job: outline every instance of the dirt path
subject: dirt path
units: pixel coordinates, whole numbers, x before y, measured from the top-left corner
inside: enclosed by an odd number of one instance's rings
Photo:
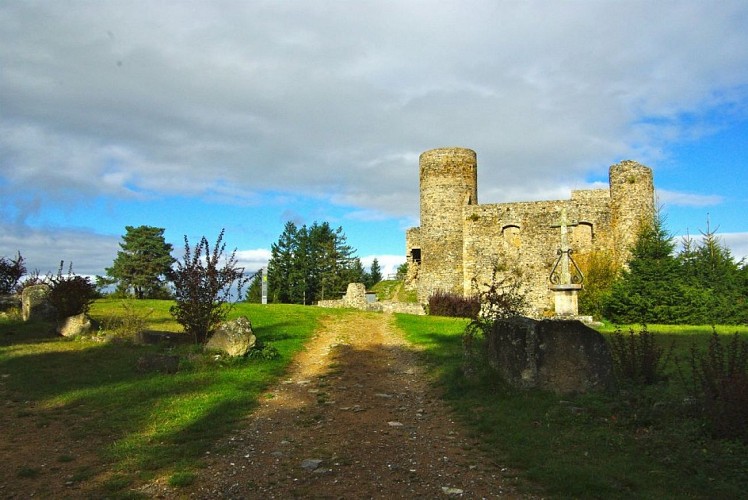
[[[429,385],[413,350],[393,325],[392,316],[362,313],[342,315],[328,320],[293,363],[287,378],[270,391],[262,406],[247,418],[246,425],[224,441],[206,459],[207,465],[192,486],[175,490],[155,483],[142,491],[150,495],[163,497],[224,498],[432,498],[451,496],[469,498],[515,497],[510,470],[489,462],[453,420],[448,409]]]

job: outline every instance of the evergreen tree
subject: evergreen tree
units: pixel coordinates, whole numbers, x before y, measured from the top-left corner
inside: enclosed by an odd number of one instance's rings
[[[298,229],[293,223],[288,222],[277,243],[271,246],[271,258],[268,268],[270,292],[275,302],[310,304],[319,300],[332,298],[345,291],[348,283],[355,277],[355,281],[360,281],[360,275],[356,270],[355,250],[349,245],[341,227],[334,229],[326,222],[320,224],[315,221],[309,228],[305,225]]]
[[[657,216],[651,225],[644,226],[640,232],[638,239],[632,250],[632,257],[628,265],[628,269],[624,269],[613,285],[605,304],[606,317],[616,323],[674,323],[679,321],[679,306],[682,302],[682,283],[679,263],[673,254],[674,246],[673,239],[664,228],[661,218]]]
[[[345,279],[346,283],[363,283],[368,290],[372,286],[370,276],[366,271],[359,257],[355,257],[352,261],[350,267],[346,273]]]
[[[748,317],[746,301],[747,296],[741,274],[741,262],[736,262],[728,249],[711,228],[707,220],[707,229],[703,232],[700,244],[694,245],[690,237],[684,238],[683,249],[679,257],[684,283],[685,306],[683,312],[683,321],[690,323],[743,323]]]
[[[172,266],[175,260],[171,255],[172,245],[164,241],[164,229],[148,226],[142,226],[136,227],[126,226],[126,232],[120,245],[121,249],[117,254],[112,266],[106,269],[106,273],[112,281],[117,283],[117,293],[124,295],[134,295],[137,299],[150,298],[162,298],[169,295],[166,284],[172,278]]]
[[[293,222],[290,221],[285,224],[284,229],[277,242],[271,245],[271,257],[268,266],[269,300],[273,302],[288,303],[296,302],[292,299],[294,288],[294,267],[299,245],[299,231],[297,227]]]
[[[251,279],[251,281],[247,290],[247,293],[245,301],[249,303],[258,303],[258,304],[262,302],[262,270],[259,270]]]
[[[380,266],[377,258],[374,258],[370,267],[369,275],[369,279],[372,286],[378,283],[383,279]]]

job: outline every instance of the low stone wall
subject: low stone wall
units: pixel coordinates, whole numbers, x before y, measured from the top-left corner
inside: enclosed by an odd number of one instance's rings
[[[417,303],[408,303],[392,301],[372,302],[371,303],[366,300],[366,291],[365,286],[361,283],[349,283],[346,294],[342,299],[334,300],[323,300],[318,302],[318,307],[331,308],[351,308],[368,311],[391,313],[401,313],[419,315],[424,315],[425,313],[422,305]]]
[[[425,315],[425,311],[422,305],[417,303],[388,301],[370,303],[357,306],[343,300],[329,300],[319,301],[317,306],[327,308],[352,308],[367,311],[389,313],[398,313],[418,315]]]

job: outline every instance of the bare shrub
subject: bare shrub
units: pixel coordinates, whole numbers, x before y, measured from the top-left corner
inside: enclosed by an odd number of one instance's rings
[[[428,311],[429,315],[453,317],[472,318],[476,318],[480,310],[480,302],[478,296],[465,297],[459,294],[441,291],[437,291],[429,297],[428,306]]]
[[[50,286],[50,291],[48,298],[51,305],[55,308],[58,320],[88,312],[91,304],[97,296],[96,288],[89,278],[75,275],[70,264],[67,276],[62,274],[62,270],[65,262],[61,261],[57,275],[48,277],[47,279]]]
[[[207,240],[204,236],[193,251],[185,235],[185,253],[182,261],[177,262],[173,277],[176,304],[169,311],[184,328],[185,332],[193,336],[196,343],[203,344],[221,321],[225,320],[233,304],[231,301],[232,291],[235,291],[237,301],[241,300],[244,287],[248,279],[243,276],[244,268],[238,266],[235,249],[221,265],[221,261],[224,255],[225,245],[223,241],[224,231],[222,229],[212,250]]]
[[[739,338],[735,333],[726,347],[717,333],[713,331],[706,352],[700,352],[692,345],[690,352],[690,365],[692,374],[691,385],[695,397],[701,404],[704,416],[710,424],[713,436],[718,438],[737,439],[748,445],[748,371],[748,342]]]
[[[11,294],[16,291],[20,280],[27,271],[24,262],[24,260],[19,251],[15,259],[9,259],[5,257],[0,257],[0,295],[4,295]]]
[[[672,353],[673,345],[666,349],[658,345],[653,334],[644,326],[637,334],[631,328],[628,335],[624,335],[620,329],[616,330],[611,340],[611,355],[613,359],[614,368],[619,380],[627,380],[634,383],[648,385],[664,379],[663,370]]]
[[[503,267],[494,262],[492,270],[490,281],[480,286],[477,278],[473,278],[473,286],[480,304],[480,312],[467,326],[462,336],[463,346],[463,371],[466,376],[472,377],[487,367],[487,336],[497,320],[522,315],[527,309],[528,304],[527,293],[522,280],[522,273],[516,270],[509,272]]]

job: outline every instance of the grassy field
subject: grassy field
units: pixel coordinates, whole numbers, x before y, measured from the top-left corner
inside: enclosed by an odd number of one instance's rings
[[[274,360],[244,360],[237,362],[218,360],[189,344],[174,347],[134,345],[126,342],[98,342],[90,339],[70,340],[48,336],[45,326],[0,320],[0,373],[7,375],[3,389],[3,397],[33,401],[42,418],[69,420],[71,424],[82,421],[95,424],[77,427],[77,439],[95,443],[110,443],[101,449],[101,458],[107,469],[114,472],[107,487],[113,493],[137,481],[166,474],[175,482],[189,482],[200,457],[220,438],[230,432],[237,422],[257,405],[265,389],[282,374],[294,353],[298,351],[317,326],[320,316],[340,313],[333,310],[279,305],[267,306],[239,304],[230,316],[248,315],[258,339],[275,347],[281,356]],[[92,306],[91,315],[105,326],[120,323],[117,318],[137,316],[146,322],[148,328],[163,331],[179,331],[178,326],[168,313],[170,301],[140,301],[130,304],[115,300],[99,300]],[[143,353],[164,351],[180,355],[180,368],[177,374],[139,373],[135,368]]]
[[[665,369],[668,379],[662,383],[647,387],[624,386],[618,395],[588,395],[561,398],[553,394],[538,391],[518,392],[505,386],[488,372],[478,381],[468,382],[461,375],[461,333],[467,322],[459,319],[398,315],[398,324],[407,334],[410,340],[425,347],[427,357],[447,399],[483,444],[492,461],[520,469],[522,476],[541,486],[545,496],[582,498],[741,498],[748,492],[748,447],[735,442],[722,441],[709,438],[701,421],[683,410],[688,393],[676,374],[674,358],[687,359],[692,345],[704,350],[711,333],[711,327],[687,327],[649,326],[662,346],[674,345],[671,359]],[[738,330],[745,339],[747,328],[719,327],[720,333],[732,333]],[[607,335],[614,331],[615,327],[606,327]]]
[[[157,476],[167,476],[173,484],[189,484],[205,452],[230,433],[267,393],[266,388],[283,374],[293,354],[301,348],[324,316],[354,312],[298,306],[239,304],[230,316],[250,316],[258,339],[277,348],[279,359],[219,360],[186,343],[175,347],[134,345],[126,342],[102,342],[91,339],[71,340],[50,336],[45,327],[0,318],[0,366],[2,399],[13,402],[33,401],[38,426],[46,419],[69,422],[77,440],[102,444],[97,451],[101,457],[100,470],[82,472],[77,481],[106,470],[105,491],[114,496],[128,491],[130,486]],[[650,387],[624,387],[618,395],[592,395],[563,398],[545,392],[517,392],[506,387],[489,374],[469,383],[461,375],[462,352],[461,333],[467,321],[458,319],[397,315],[397,323],[413,342],[420,344],[435,380],[458,415],[480,439],[492,461],[511,467],[542,489],[541,494],[554,497],[739,498],[748,490],[748,450],[742,444],[710,439],[701,421],[683,410],[687,394],[671,359],[666,370],[668,380]],[[90,313],[110,332],[131,321],[153,330],[178,332],[180,328],[168,313],[171,302],[98,300]],[[707,327],[670,327],[650,325],[661,345],[673,345],[673,357],[686,358],[693,343],[704,349],[712,329]],[[180,370],[177,374],[139,373],[135,368],[138,358],[149,352],[172,353],[180,355]],[[736,327],[719,327],[721,334],[736,332]],[[607,324],[602,330],[609,336],[615,329]],[[18,475],[35,472],[25,468],[18,471]],[[740,328],[745,339],[748,329]]]

